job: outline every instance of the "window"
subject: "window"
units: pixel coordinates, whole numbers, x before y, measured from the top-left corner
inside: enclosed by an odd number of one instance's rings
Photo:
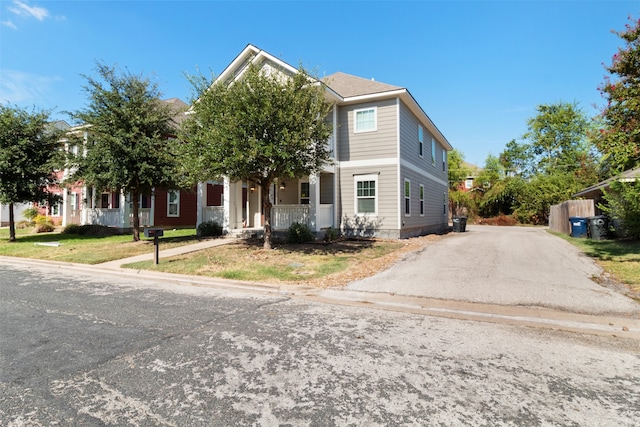
[[[300,185],[300,204],[309,204],[310,192],[309,182],[301,182]]]
[[[435,157],[436,159],[435,152],[435,141],[432,137],[431,142],[431,161],[433,166],[435,166]]]
[[[445,192],[443,192],[443,215],[446,215],[447,213],[447,193]]]
[[[466,179],[465,182],[465,189],[469,189],[473,188],[473,179]]]
[[[374,107],[366,109],[354,110],[354,133],[363,132],[377,131],[377,109]]]
[[[410,182],[407,178],[404,181],[404,187],[405,207],[405,216],[410,216],[411,212],[410,211],[410,207],[411,203],[410,196],[411,191],[410,190]]]
[[[377,183],[377,175],[361,175],[354,177],[356,190],[355,195],[356,214],[362,215],[367,214],[377,214],[377,195],[376,191]]]
[[[78,210],[79,208],[79,198],[77,193],[71,193],[70,196],[70,200],[71,210],[74,212]]]
[[[61,208],[61,203],[57,202],[59,203],[55,203],[50,206],[50,215],[53,216],[60,216]]]
[[[420,125],[418,125],[418,132],[419,152],[419,156],[422,157],[423,157],[423,141],[424,143],[423,134],[423,127]]]
[[[102,193],[101,196],[101,202],[100,207],[104,209],[108,209],[110,205],[110,194],[108,193]]]
[[[446,150],[443,149],[442,154],[442,170],[445,171],[446,171],[446,167],[447,159]]]
[[[169,190],[167,194],[167,200],[168,204],[167,211],[167,217],[179,217],[179,212],[180,194],[179,190]]]
[[[424,216],[424,185],[421,184],[419,187],[419,191],[420,209],[420,216]]]

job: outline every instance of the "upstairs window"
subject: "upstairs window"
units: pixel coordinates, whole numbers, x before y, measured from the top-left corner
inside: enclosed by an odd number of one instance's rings
[[[372,107],[365,109],[354,110],[354,133],[364,132],[377,131],[377,107]]]
[[[446,172],[446,168],[447,158],[446,150],[443,149],[442,154],[442,170]]]
[[[418,125],[418,130],[419,154],[420,157],[423,157],[423,144],[424,140],[423,133],[423,127],[420,125]]]
[[[431,161],[433,166],[435,166],[436,161],[435,146],[436,148],[435,141],[432,137],[431,142]]]

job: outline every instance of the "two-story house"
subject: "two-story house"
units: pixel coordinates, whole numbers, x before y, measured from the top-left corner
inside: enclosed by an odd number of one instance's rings
[[[448,227],[448,211],[447,153],[452,147],[407,89],[342,73],[336,73],[322,79],[325,89],[326,100],[334,104],[333,115],[327,118],[333,124],[333,136],[328,140],[334,160],[315,175],[296,179],[281,179],[269,190],[273,207],[271,224],[274,230],[285,229],[295,222],[305,223],[318,234],[328,227],[340,228],[344,234],[399,238],[403,238],[441,231]],[[198,186],[198,223],[209,220],[217,220],[228,230],[243,228],[261,228],[264,222],[261,210],[260,190],[249,182],[204,182]],[[252,45],[248,45],[218,77],[218,81],[229,82],[242,77],[242,70],[250,63],[287,73],[298,72],[296,68]]]

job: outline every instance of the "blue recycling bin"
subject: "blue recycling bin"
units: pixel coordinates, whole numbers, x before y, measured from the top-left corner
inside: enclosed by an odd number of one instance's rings
[[[568,217],[571,225],[571,237],[578,238],[587,238],[587,219],[583,217]]]

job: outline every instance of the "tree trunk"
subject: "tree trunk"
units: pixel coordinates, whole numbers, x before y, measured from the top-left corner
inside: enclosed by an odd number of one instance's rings
[[[139,218],[139,191],[137,188],[131,193],[132,203],[132,217],[133,215],[132,221],[133,241],[139,241],[140,239],[139,227],[140,223]]]
[[[264,242],[263,249],[271,249],[272,232],[271,225],[271,211],[272,205],[269,198],[270,188],[271,184],[271,180],[264,180],[261,184],[262,203],[264,215]]]
[[[9,240],[11,242],[15,242],[16,240],[15,222],[14,213],[14,206],[13,202],[9,202],[9,231],[10,235]]]

